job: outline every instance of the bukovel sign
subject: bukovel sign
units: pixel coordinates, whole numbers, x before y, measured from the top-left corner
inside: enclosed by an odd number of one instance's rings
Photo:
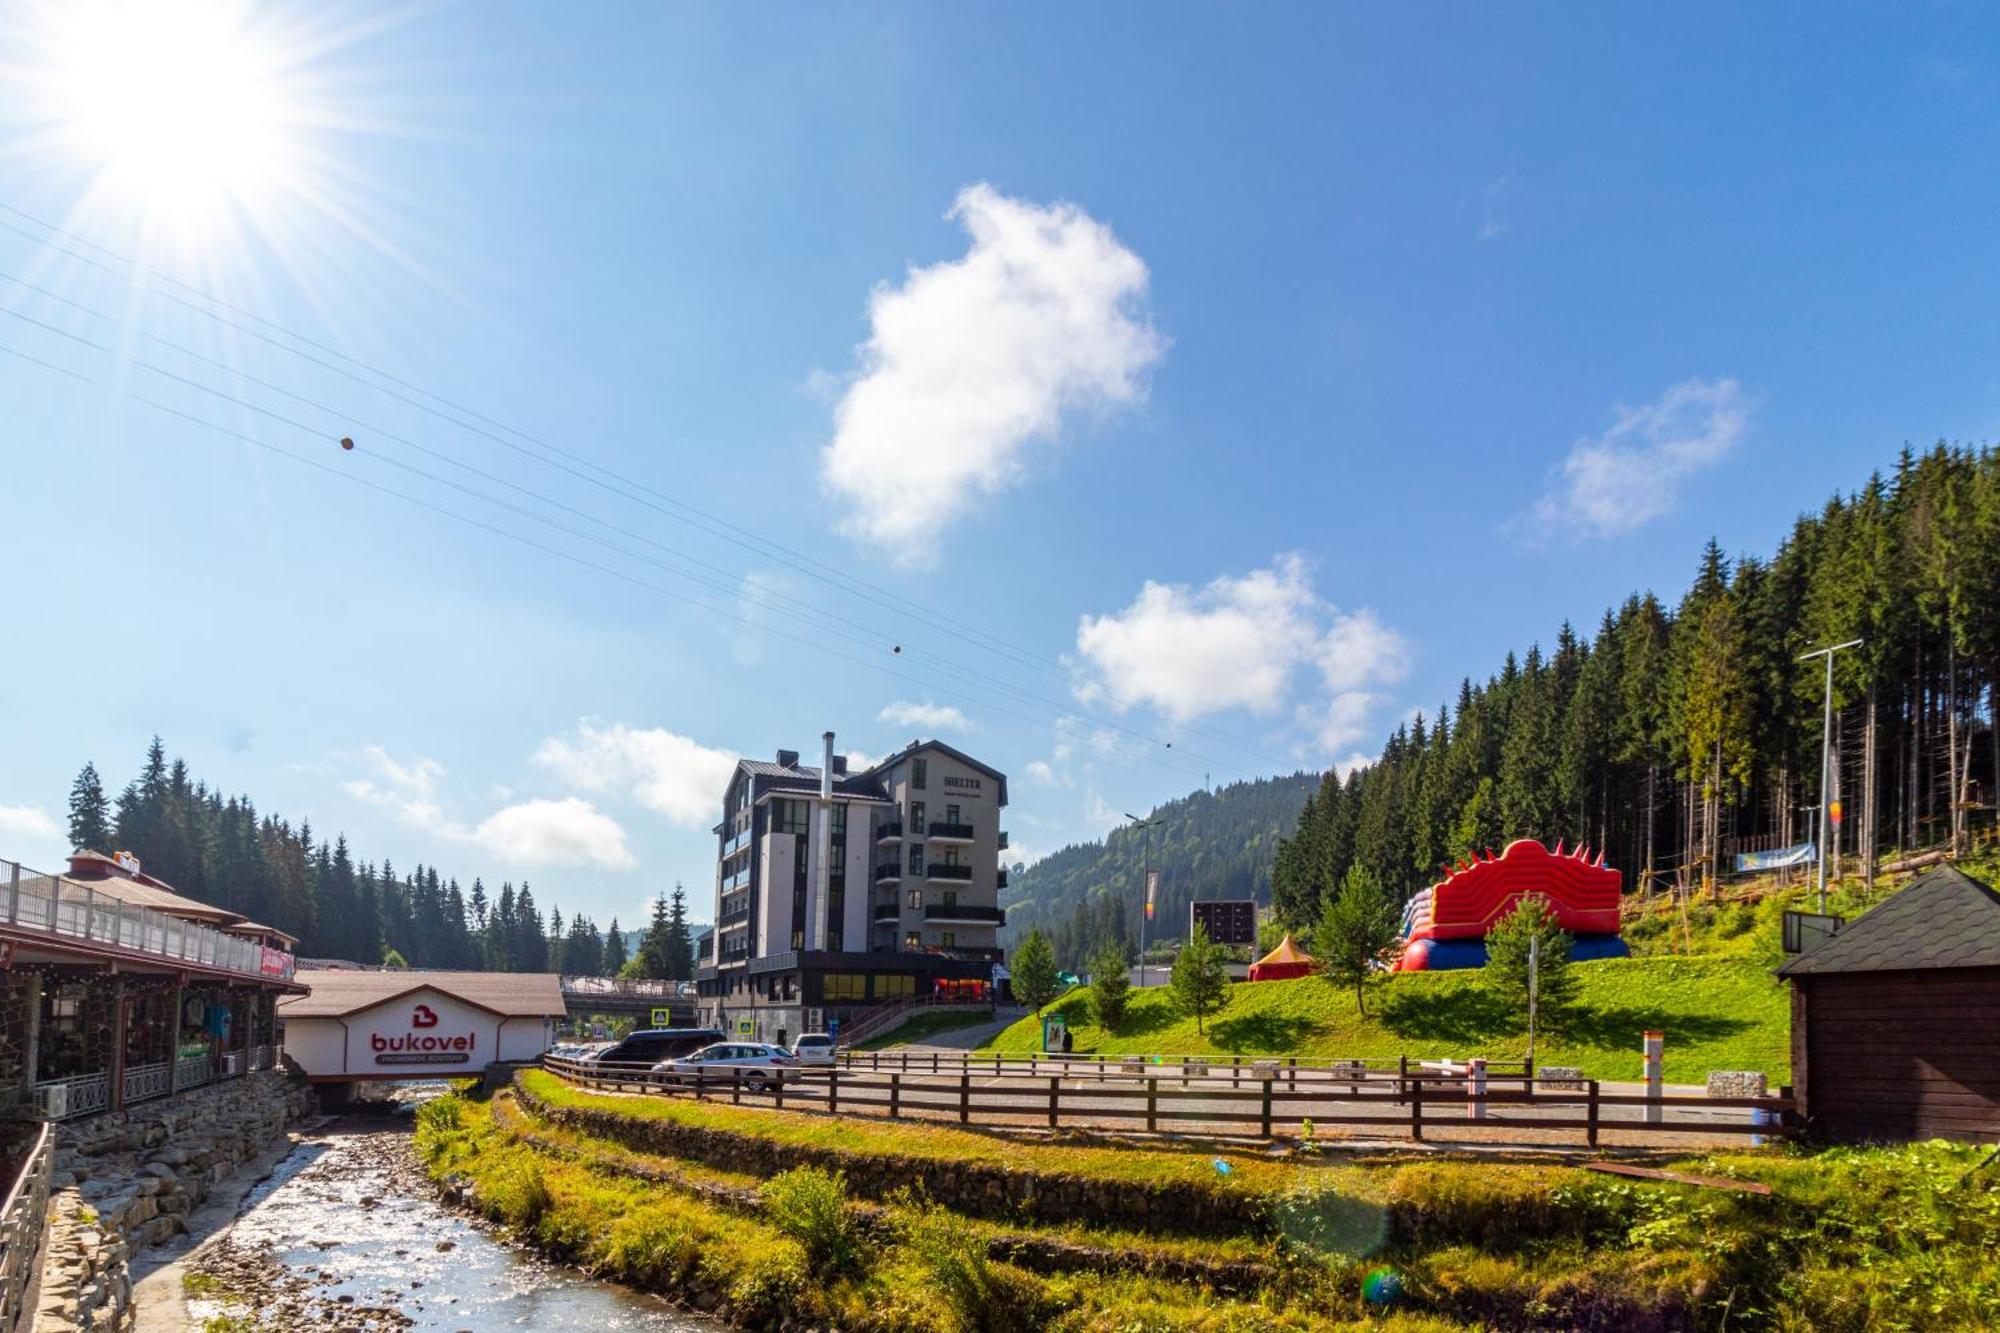
[[[370,1044],[376,1065],[469,1064],[478,1044],[478,1032],[476,1026],[457,1032],[434,1032],[440,1021],[437,1011],[427,1004],[419,1003],[410,1011],[408,1032],[392,1035],[379,1030],[369,1033]]]

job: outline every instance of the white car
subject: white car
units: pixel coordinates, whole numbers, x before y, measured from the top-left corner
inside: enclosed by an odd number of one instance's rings
[[[791,1047],[791,1053],[801,1067],[834,1067],[837,1062],[837,1046],[834,1038],[824,1033],[807,1033],[798,1037]]]
[[[679,1085],[705,1084],[727,1089],[738,1081],[748,1090],[762,1091],[782,1081],[786,1070],[795,1070],[799,1065],[792,1053],[781,1047],[765,1043],[725,1042],[710,1045],[683,1057],[661,1061],[653,1067],[653,1072],[667,1082]]]

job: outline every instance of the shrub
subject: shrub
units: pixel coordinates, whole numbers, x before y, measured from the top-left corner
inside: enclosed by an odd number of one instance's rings
[[[1042,1293],[1025,1274],[989,1261],[983,1236],[963,1218],[939,1207],[928,1207],[915,1214],[906,1227],[904,1243],[924,1275],[923,1291],[941,1301],[956,1333],[1023,1333],[1045,1326]]]
[[[415,1122],[420,1129],[436,1133],[447,1133],[459,1130],[464,1123],[464,1102],[457,1094],[449,1094],[434,1098],[419,1105],[415,1113]]]
[[[478,1195],[482,1204],[491,1213],[510,1225],[523,1228],[533,1225],[551,1204],[551,1196],[541,1163],[526,1153],[515,1152],[508,1154],[479,1181]]]
[[[851,1214],[847,1204],[844,1173],[807,1166],[787,1171],[763,1182],[758,1191],[769,1224],[799,1244],[813,1267],[834,1274],[852,1272],[859,1267],[860,1251]]]

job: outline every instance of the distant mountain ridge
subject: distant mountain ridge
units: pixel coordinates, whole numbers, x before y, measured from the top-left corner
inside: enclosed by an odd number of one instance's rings
[[[1068,846],[1013,874],[1001,900],[1009,916],[1001,943],[1011,948],[1036,924],[1053,935],[1087,903],[1094,914],[1118,911],[1136,940],[1142,899],[1141,867],[1144,860],[1161,873],[1155,919],[1147,935],[1154,940],[1184,936],[1191,901],[1248,897],[1268,905],[1277,841],[1294,827],[1309,795],[1320,787],[1322,774],[1302,772],[1247,781],[1195,792],[1157,807],[1149,817],[1163,822],[1151,831],[1150,853],[1143,834],[1121,826],[1101,841]]]

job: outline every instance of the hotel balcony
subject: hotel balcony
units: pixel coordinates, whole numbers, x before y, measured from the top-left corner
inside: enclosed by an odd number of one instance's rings
[[[964,924],[971,925],[1004,926],[1006,918],[1005,910],[999,908],[961,904],[927,905],[924,912],[926,922],[933,924]]]
[[[972,843],[976,836],[974,826],[962,823],[931,822],[928,826],[928,838],[932,841],[955,843]]]
[[[876,884],[899,881],[904,874],[899,863],[885,863],[875,866],[874,877]]]
[[[996,872],[996,888],[1006,888],[1008,885],[1008,872],[1004,867]]]
[[[887,901],[876,903],[872,909],[872,921],[878,924],[886,922],[895,922],[899,920],[901,909],[899,903],[892,899]]]
[[[875,832],[875,839],[878,844],[884,842],[901,839],[903,832],[903,825],[898,821],[881,824],[877,826]]]
[[[931,880],[968,881],[973,877],[973,868],[968,865],[962,865],[942,863],[933,863],[925,870],[925,878]]]
[[[723,844],[721,858],[725,861],[739,852],[749,847],[754,838],[754,829],[745,829],[732,837]]]
[[[1003,851],[1008,849],[1010,845],[1008,831],[1003,830],[998,833],[998,848]]]

